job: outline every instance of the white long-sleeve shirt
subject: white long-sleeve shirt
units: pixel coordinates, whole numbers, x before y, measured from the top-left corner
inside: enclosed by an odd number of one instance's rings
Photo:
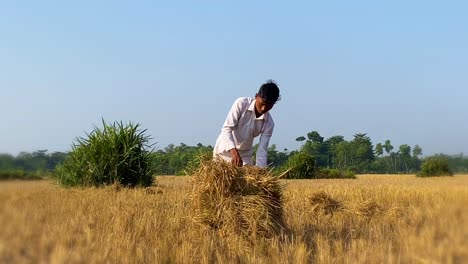
[[[267,167],[267,149],[273,132],[274,124],[273,120],[269,112],[266,113],[257,118],[255,112],[255,98],[240,97],[235,101],[226,119],[216,142],[213,153],[215,157],[220,157],[226,160],[231,160],[231,155],[229,150],[236,148],[239,152],[244,164],[252,164],[253,148],[253,142],[254,138],[260,135],[259,143],[256,156],[256,166],[263,167]]]

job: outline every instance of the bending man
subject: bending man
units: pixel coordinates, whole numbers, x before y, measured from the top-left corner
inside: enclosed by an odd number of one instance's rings
[[[280,98],[280,93],[277,84],[272,80],[268,80],[266,83],[262,84],[255,98],[241,97],[234,102],[221,130],[221,132],[217,139],[213,154],[215,158],[221,158],[238,166],[249,165],[253,165],[252,157],[253,155],[253,142],[254,138],[260,135],[259,143],[256,156],[256,166],[263,167],[267,167],[267,150],[274,127],[274,122],[269,112]]]

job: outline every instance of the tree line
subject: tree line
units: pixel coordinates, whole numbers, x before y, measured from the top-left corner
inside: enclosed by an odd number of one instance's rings
[[[423,157],[423,152],[419,145],[412,146],[405,144],[393,146],[390,139],[374,145],[367,133],[356,133],[349,142],[343,136],[337,135],[325,139],[316,131],[312,131],[303,136],[299,136],[295,140],[301,143],[299,149],[290,151],[286,149],[279,151],[274,143],[268,147],[268,162],[271,167],[284,169],[291,157],[298,154],[306,154],[314,157],[316,167],[352,171],[356,173],[414,173],[420,170],[420,167],[425,158],[436,157],[446,159],[452,172],[468,172],[468,157],[462,154],[456,155],[439,154],[428,157]],[[213,146],[199,143],[191,147],[181,142],[178,146],[171,144],[162,149],[158,149],[150,151],[150,164],[152,172],[157,175],[182,175],[197,163],[200,156],[211,156]],[[50,153],[46,150],[38,150],[31,153],[22,152],[15,156],[8,154],[0,154],[0,170],[21,170],[33,173],[52,173],[57,165],[63,162],[68,154],[63,152],[54,152]]]
[[[31,153],[26,152],[22,152],[15,156],[8,154],[0,154],[0,180],[9,179],[20,179],[25,180],[30,179],[32,180],[50,176],[54,173],[56,166],[64,161],[68,153],[60,152],[47,153],[47,150],[38,150]]]
[[[316,131],[307,133],[307,137],[301,136],[295,140],[303,143],[299,151],[307,153],[315,157],[317,167],[321,167],[345,170],[351,170],[357,173],[410,173],[419,171],[422,160],[422,150],[420,146],[416,145],[412,148],[406,144],[401,144],[396,151],[390,140],[380,143],[374,146],[369,136],[365,133],[358,133],[354,135],[352,140],[348,141],[342,136],[338,135],[325,139]]]
[[[38,150],[31,153],[27,152],[22,152],[15,156],[8,154],[0,154],[0,170],[22,170],[28,172],[42,172],[53,171],[57,165],[64,161],[68,154],[64,152],[54,152],[50,153],[46,150]]]

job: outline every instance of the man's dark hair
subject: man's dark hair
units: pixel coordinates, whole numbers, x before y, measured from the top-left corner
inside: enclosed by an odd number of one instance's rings
[[[257,94],[259,96],[264,100],[269,103],[275,103],[280,100],[280,92],[278,87],[275,81],[270,79],[271,80],[267,80],[264,84],[262,84]]]

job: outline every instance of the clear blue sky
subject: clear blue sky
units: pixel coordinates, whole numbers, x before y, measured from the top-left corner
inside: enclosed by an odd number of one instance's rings
[[[315,129],[325,138],[340,134],[350,141],[355,133],[367,133],[375,144],[390,139],[396,150],[400,144],[420,145],[425,155],[437,153],[456,154],[468,151],[468,2],[464,1],[160,1],[15,1],[1,1],[0,9],[0,153],[16,153],[41,149],[52,151],[68,151],[75,138],[89,132],[104,119],[108,121],[140,122],[161,149],[172,143],[194,145],[200,143],[213,145],[232,102],[239,96],[254,96],[260,85],[268,78],[276,80],[281,89],[282,99],[272,110],[276,125],[271,142],[280,148],[297,149],[299,145],[295,138]]]

